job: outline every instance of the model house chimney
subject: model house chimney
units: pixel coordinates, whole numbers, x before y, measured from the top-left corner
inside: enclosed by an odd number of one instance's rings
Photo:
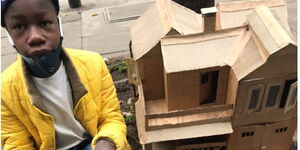
[[[216,18],[217,8],[215,7],[210,7],[208,8],[203,8],[201,9],[201,13],[203,18],[204,24],[204,32],[210,31],[214,31],[216,26]]]

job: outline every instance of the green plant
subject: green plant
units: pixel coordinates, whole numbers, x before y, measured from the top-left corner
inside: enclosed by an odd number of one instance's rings
[[[125,121],[127,122],[131,122],[135,121],[135,117],[133,113],[127,113],[125,116]]]
[[[115,71],[116,70],[120,72],[121,73],[125,72],[126,70],[127,69],[125,64],[124,61],[118,61],[120,62],[113,63],[109,65],[108,66],[109,70],[111,71]]]

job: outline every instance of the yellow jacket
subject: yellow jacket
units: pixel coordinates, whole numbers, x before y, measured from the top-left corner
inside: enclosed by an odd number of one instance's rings
[[[90,135],[93,136],[92,145],[93,150],[98,139],[104,137],[112,139],[116,145],[118,150],[124,150],[131,149],[126,139],[126,126],[123,118],[120,112],[120,108],[115,89],[112,79],[102,57],[96,53],[79,50],[68,49],[64,48],[63,60],[72,89],[72,93],[74,104],[74,113],[75,117],[83,126]],[[31,77],[25,69],[21,56],[18,56],[16,61],[6,70],[2,74],[1,121],[1,143],[5,150],[10,149],[45,149],[50,150],[55,149],[55,133],[53,117],[46,113],[42,98],[33,84]]]

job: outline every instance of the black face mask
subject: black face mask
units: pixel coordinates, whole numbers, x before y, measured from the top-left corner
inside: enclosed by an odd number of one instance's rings
[[[23,60],[24,58],[25,65],[26,65],[28,69],[30,74],[35,77],[43,78],[47,78],[51,76],[59,69],[61,62],[61,58],[60,58],[62,42],[63,38],[61,38],[58,47],[52,52],[50,52],[46,54],[36,58],[30,58],[22,55]]]

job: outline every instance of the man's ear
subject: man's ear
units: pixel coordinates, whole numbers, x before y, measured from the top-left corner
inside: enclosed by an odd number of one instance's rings
[[[64,34],[63,33],[62,22],[60,17],[58,17],[58,21],[60,33],[61,38],[63,38]]]

